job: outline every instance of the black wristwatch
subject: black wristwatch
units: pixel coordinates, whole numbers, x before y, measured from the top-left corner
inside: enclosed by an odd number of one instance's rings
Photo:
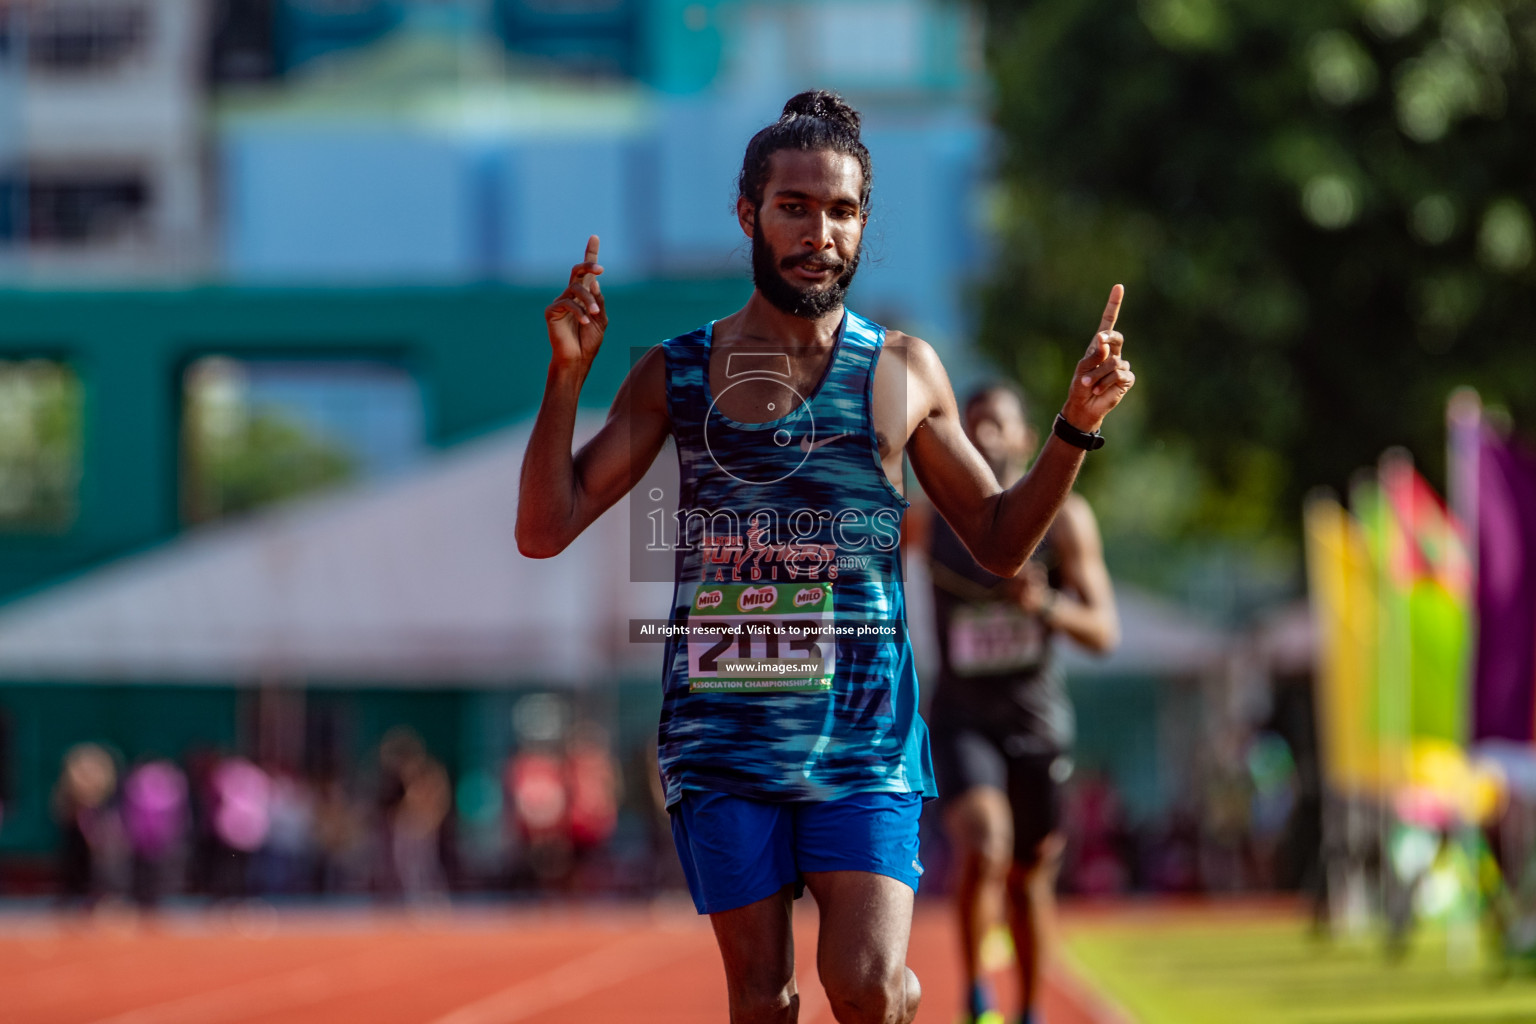
[[[1053,425],[1053,431],[1054,435],[1067,443],[1087,451],[1093,451],[1103,447],[1106,439],[1098,432],[1084,432],[1071,425],[1062,415],[1058,414]]]

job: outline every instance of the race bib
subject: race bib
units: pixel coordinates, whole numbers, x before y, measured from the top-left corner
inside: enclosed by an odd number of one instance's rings
[[[804,692],[830,689],[835,661],[831,583],[701,584],[694,597],[687,624],[688,673],[691,692]]]
[[[964,676],[1003,673],[1031,668],[1039,664],[1044,654],[1045,628],[1038,617],[1028,615],[1016,606],[1001,604],[961,605],[952,615],[948,632],[950,663],[955,674]]]

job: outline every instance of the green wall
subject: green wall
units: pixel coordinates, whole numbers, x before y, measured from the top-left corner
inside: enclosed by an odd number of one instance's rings
[[[1077,716],[1077,736],[1073,757],[1080,771],[1099,771],[1111,778],[1127,812],[1134,821],[1155,821],[1179,799],[1181,786],[1188,786],[1193,780],[1184,777],[1163,733],[1172,721],[1197,722],[1202,713],[1197,689],[1191,685],[1176,685],[1173,680],[1151,676],[1084,676],[1069,680],[1069,691]]]

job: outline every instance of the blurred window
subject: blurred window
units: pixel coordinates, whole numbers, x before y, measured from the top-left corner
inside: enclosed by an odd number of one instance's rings
[[[521,6],[530,11],[557,14],[576,14],[611,13],[626,6],[626,0],[522,0],[513,6]]]
[[[210,9],[209,76],[213,82],[244,82],[271,79],[277,72],[277,63],[274,0],[212,0]]]
[[[0,360],[0,528],[8,532],[58,531],[70,527],[76,516],[82,456],[81,385],[73,370],[62,362],[44,359]]]
[[[350,482],[392,476],[417,462],[426,451],[423,412],[419,387],[408,371],[387,362],[374,360],[238,359],[211,355],[188,366],[183,379],[181,505],[184,522],[206,522],[307,493]]]
[[[115,1],[111,2],[63,2],[29,6],[24,19],[7,19],[4,30],[8,36],[19,31],[26,32],[29,63],[34,69],[68,73],[107,70],[145,55],[149,37],[149,17],[145,4]]]
[[[642,40],[639,5],[633,0],[492,0],[497,31],[508,50],[557,64],[568,72],[604,75],[637,73],[640,67]]]
[[[400,23],[405,13],[405,6],[393,0],[280,0],[277,6],[277,60],[280,67],[289,70],[309,60],[332,52],[364,45],[382,36]]]
[[[301,11],[325,15],[352,15],[369,12],[383,5],[376,0],[289,0],[290,6]]]
[[[131,173],[48,172],[40,171],[32,174],[26,184],[26,235],[33,242],[73,245],[107,242],[138,235],[147,229],[147,217],[151,194],[144,177]]]
[[[12,174],[0,174],[0,242],[9,243],[18,242],[25,236],[27,191],[24,180],[20,175]]]

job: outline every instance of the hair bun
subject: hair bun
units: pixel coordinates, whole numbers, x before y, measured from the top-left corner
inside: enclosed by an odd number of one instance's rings
[[[826,90],[808,90],[793,97],[785,104],[780,120],[785,121],[797,116],[813,117],[833,122],[842,126],[856,138],[860,135],[860,114],[837,94]]]

